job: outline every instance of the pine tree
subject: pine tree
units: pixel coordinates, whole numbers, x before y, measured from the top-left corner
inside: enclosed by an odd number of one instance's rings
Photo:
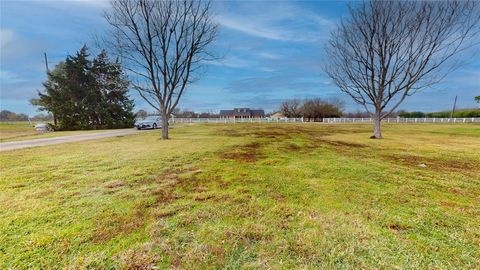
[[[112,128],[120,126],[129,126],[133,125],[134,115],[132,112],[133,108],[133,101],[128,98],[128,88],[129,84],[118,60],[114,62],[110,61],[105,51],[102,51],[93,61],[93,63],[91,71],[96,82],[96,88],[98,92],[97,96],[101,101],[101,107],[97,107],[96,110],[99,114],[99,124],[108,128]]]
[[[95,129],[132,127],[134,122],[133,103],[128,96],[128,88],[129,84],[119,62],[111,62],[104,50],[90,62],[89,58],[88,49],[85,45],[73,56],[68,56],[65,61],[58,64],[53,71],[48,73],[48,80],[43,84],[45,89],[44,93],[39,92],[39,98],[32,100],[32,104],[39,106],[41,110],[48,111],[55,115],[56,120],[55,129],[62,130]]]

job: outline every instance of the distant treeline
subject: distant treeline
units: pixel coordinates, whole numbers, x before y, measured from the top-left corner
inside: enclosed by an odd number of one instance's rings
[[[23,113],[17,113],[7,110],[3,110],[1,111],[0,112],[0,121],[26,121],[30,120],[35,121],[49,121],[53,120],[53,116],[49,114],[38,114],[30,118],[27,114]]]
[[[410,112],[404,111],[398,111],[398,116],[405,118],[447,118],[452,117],[451,112],[452,111],[446,111],[434,112],[426,113],[419,111]],[[456,118],[477,117],[480,117],[480,109],[459,109],[454,112],[453,117]]]
[[[326,100],[318,98],[310,98],[308,99],[292,99],[284,101],[280,106],[280,112],[287,117],[292,118],[298,118],[303,117],[307,121],[323,121],[323,118],[330,118],[341,117],[343,113],[344,104],[341,100],[337,99],[332,99]]]

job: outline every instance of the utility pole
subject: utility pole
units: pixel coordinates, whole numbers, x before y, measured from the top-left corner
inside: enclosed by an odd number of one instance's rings
[[[449,118],[453,118],[453,116],[455,111],[457,99],[458,96],[455,96],[455,98],[453,108],[451,113],[451,117]]]
[[[44,56],[45,62],[46,71],[48,74],[49,70],[47,56],[46,52],[44,52]]]
[[[45,51],[44,53],[44,57],[45,65],[47,76],[48,76],[49,71],[48,62],[47,55]],[[56,113],[51,112],[54,120],[54,124],[56,127],[57,123],[57,120],[55,114]]]

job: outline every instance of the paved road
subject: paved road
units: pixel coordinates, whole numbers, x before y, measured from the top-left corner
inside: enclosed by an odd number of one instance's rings
[[[19,149],[33,147],[50,145],[57,144],[87,140],[98,139],[109,137],[131,135],[140,132],[146,132],[133,129],[126,129],[124,130],[120,130],[110,131],[98,133],[92,133],[86,134],[57,137],[52,138],[38,139],[19,141],[8,142],[0,143],[0,151],[14,150]]]

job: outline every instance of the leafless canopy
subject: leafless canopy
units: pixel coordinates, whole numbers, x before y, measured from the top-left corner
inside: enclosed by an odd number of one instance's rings
[[[200,67],[202,62],[212,58],[208,50],[209,46],[215,39],[217,35],[217,26],[209,14],[210,2],[192,1],[115,0],[111,2],[111,10],[105,14],[105,18],[112,27],[107,44],[118,53],[130,74],[134,87],[145,101],[161,113],[163,120],[163,139],[168,138],[168,118],[178,104],[187,86],[191,83],[193,78],[192,74]]]
[[[341,90],[347,94],[356,102],[364,106],[379,122],[396,110],[406,97],[437,83],[453,69],[453,57],[463,50],[478,44],[480,12],[477,3],[473,1],[368,1],[350,7],[350,15],[348,20],[344,20],[332,34],[327,49],[329,61],[325,67],[326,72]]]
[[[290,117],[297,118],[302,117],[302,101],[298,99],[290,99],[292,100],[287,100],[282,102],[280,106],[280,112],[286,116],[286,117]]]
[[[302,100],[296,99],[287,100],[281,103],[280,108],[280,112],[287,117],[292,117],[296,118],[301,117],[305,118],[308,121],[323,121],[323,118],[328,117],[340,117],[343,113],[344,104],[341,100],[333,98],[329,100],[324,100],[320,98],[310,98]]]

